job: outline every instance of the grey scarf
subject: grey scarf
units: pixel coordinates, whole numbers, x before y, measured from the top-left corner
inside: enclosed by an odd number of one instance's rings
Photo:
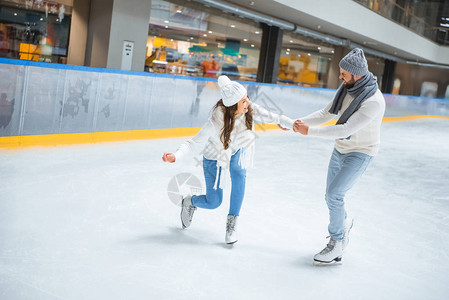
[[[354,98],[349,106],[342,114],[338,120],[336,124],[345,124],[352,114],[358,110],[364,101],[376,93],[378,86],[376,77],[370,72],[362,78],[355,82],[355,85],[351,88],[347,89],[341,84],[335,96],[331,107],[329,112],[333,114],[337,114],[341,109],[343,101],[348,92]]]

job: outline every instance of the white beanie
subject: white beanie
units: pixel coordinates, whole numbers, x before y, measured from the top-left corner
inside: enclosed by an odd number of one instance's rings
[[[247,93],[245,87],[239,83],[230,80],[227,76],[223,75],[218,77],[218,84],[220,88],[221,97],[223,102],[224,106],[229,107],[234,105],[240,101]]]

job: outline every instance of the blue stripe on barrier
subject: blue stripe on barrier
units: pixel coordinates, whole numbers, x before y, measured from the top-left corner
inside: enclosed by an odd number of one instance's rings
[[[308,89],[329,91],[336,91],[336,89],[321,88],[315,87],[307,87],[303,86],[287,85],[282,84],[266,83],[255,82],[237,81],[241,83],[241,84],[248,85],[268,86],[270,86],[275,87],[295,89]]]
[[[155,77],[170,78],[189,80],[204,81],[209,81],[213,82],[217,80],[215,79],[206,78],[200,77],[190,77],[179,75],[165,74],[134,71],[127,71],[123,70],[102,68],[83,66],[71,65],[67,65],[63,64],[42,62],[20,60],[16,59],[4,58],[0,58],[0,64],[18,65],[39,67],[55,69],[73,70],[80,71],[102,73],[122,74],[126,75],[143,76]]]
[[[139,76],[144,76],[164,78],[170,78],[187,80],[216,82],[218,80],[209,78],[188,76],[177,75],[156,73],[142,72],[136,71],[126,71],[122,70],[92,67],[85,66],[69,65],[54,63],[32,61],[7,58],[0,58],[0,64],[18,65],[39,67],[55,69],[73,70],[80,71],[89,72],[104,73],[119,74]],[[244,81],[237,81],[244,85],[248,85],[267,86],[285,88],[306,89],[323,90],[328,91],[332,91],[332,89],[320,88],[297,86],[270,83],[250,82]]]
[[[0,58],[0,64],[31,66],[55,69],[75,70],[79,71],[103,73],[119,74],[141,76],[181,79],[185,80],[202,81],[216,82],[218,79],[213,79],[201,77],[186,76],[178,75],[155,73],[144,72],[102,68],[62,64],[54,63],[40,62],[7,58]],[[315,87],[309,87],[268,83],[237,81],[242,84],[247,85],[268,86],[293,89],[306,89],[321,90],[329,92],[330,91],[336,91],[336,89],[321,88]],[[395,96],[399,96],[411,98],[417,98],[425,100],[435,100],[442,103],[447,103],[448,100],[436,98],[424,98],[420,96],[404,95],[393,95]],[[384,95],[392,95],[388,94],[384,93]]]

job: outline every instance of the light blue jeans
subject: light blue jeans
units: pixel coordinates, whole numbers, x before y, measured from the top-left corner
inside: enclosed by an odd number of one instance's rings
[[[200,195],[192,196],[192,205],[196,207],[207,209],[216,209],[221,205],[223,198],[223,190],[220,188],[214,189],[217,173],[217,160],[209,160],[203,157],[203,167],[206,185],[206,195]],[[230,164],[230,174],[232,185],[230,199],[230,206],[229,215],[238,216],[241,208],[245,192],[246,176],[246,169],[241,168],[239,164],[240,150],[231,157]],[[218,175],[220,181],[221,170],[221,166]]]
[[[356,182],[362,175],[372,160],[373,157],[363,153],[357,152],[342,154],[334,148],[329,165],[327,178],[326,193],[325,197],[329,211],[330,222],[328,228],[330,236],[335,240],[342,240],[344,233],[344,222],[347,216],[344,205],[344,199],[346,192],[350,190]]]

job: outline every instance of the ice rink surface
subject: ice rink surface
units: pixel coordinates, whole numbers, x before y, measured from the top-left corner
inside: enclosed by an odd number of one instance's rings
[[[167,198],[167,185],[171,178],[180,172],[191,172],[204,182],[201,167],[195,166],[194,160],[181,164],[166,164],[161,161],[163,151],[175,151],[184,138],[0,151],[0,300],[42,299],[351,299],[448,299],[449,289],[449,120],[438,119],[383,123],[381,151],[363,177],[346,197],[346,209],[355,219],[350,242],[340,266],[318,267],[312,265],[313,255],[326,245],[328,214],[324,199],[325,180],[328,163],[334,140],[301,136],[280,131],[258,132],[255,166],[248,174],[246,195],[240,217],[238,242],[233,248],[224,244],[225,224],[230,201],[226,192],[222,207],[215,210],[196,210],[191,228],[182,231],[179,216],[180,209]]]

